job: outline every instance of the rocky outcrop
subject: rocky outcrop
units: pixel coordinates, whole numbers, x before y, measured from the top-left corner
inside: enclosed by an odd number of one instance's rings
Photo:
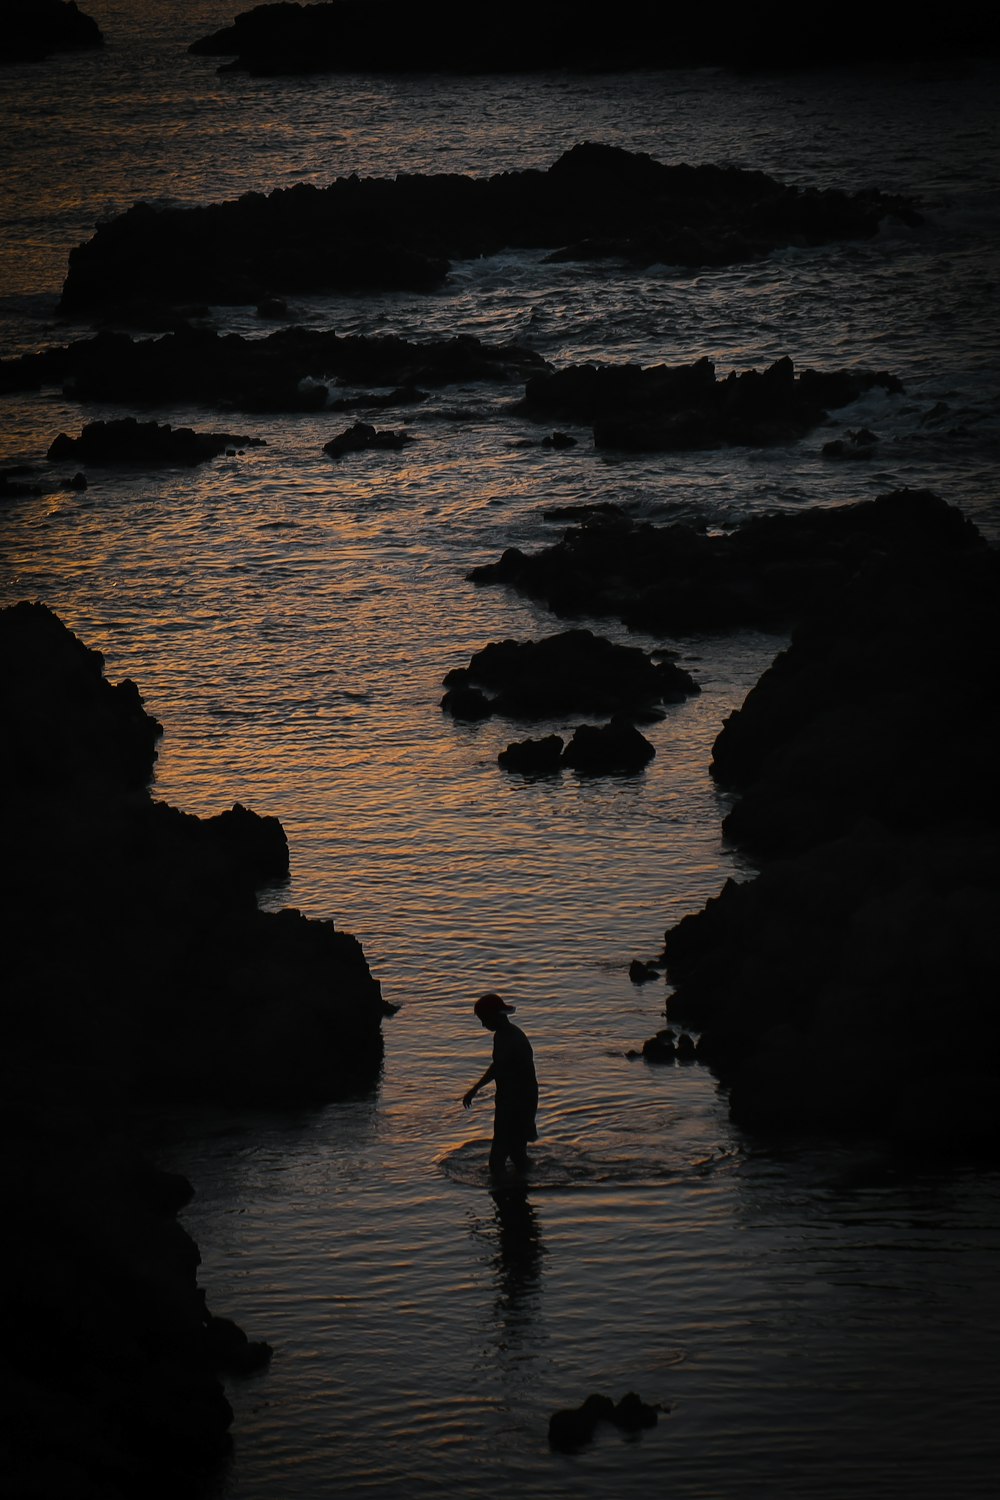
[[[388,430],[378,430],[371,424],[359,422],[346,429],[324,445],[323,451],[331,457],[338,459],[346,454],[373,449],[385,451],[398,451],[414,440],[408,432]]]
[[[763,862],[756,879],[726,885],[718,897],[668,932],[663,956],[672,988],[667,1017],[700,1031],[698,1052],[726,1082],[735,1119],[753,1129],[877,1133],[911,1148],[995,1154],[1000,1148],[1000,1022],[995,1001],[1000,975],[995,935],[1000,923],[1000,822],[989,789],[1000,749],[1000,559],[967,525],[933,551],[898,546],[868,560],[841,589],[805,615],[790,644],[724,727],[715,745],[713,772],[742,794],[726,822],[726,832]]]
[[[0,22],[0,64],[39,61],[53,53],[90,49],[102,46],[104,38],[96,22],[78,9],[75,0],[7,0]]]
[[[340,178],[323,189],[305,184],[198,208],[156,208],[143,202],[99,226],[93,238],[72,251],[60,309],[73,316],[138,300],[162,305],[195,301],[259,305],[270,295],[321,290],[367,291],[373,288],[430,291],[444,283],[451,261],[494,254],[506,248],[548,249],[605,242],[609,253],[635,264],[731,264],[757,259],[789,244],[809,245],[870,237],[889,213],[916,222],[913,204],[875,191],[847,192],[789,187],[760,172],[710,166],[665,165],[644,154],[586,142],[565,153],[546,171],[531,169],[476,179],[467,176],[402,174],[393,179]]]
[[[512,743],[497,756],[498,764],[505,770],[526,775],[550,775],[567,766],[583,776],[602,775],[631,775],[640,772],[655,755],[655,749],[630,721],[616,716],[606,726],[580,725],[574,731],[568,745],[558,735]]]
[[[502,584],[541,602],[560,617],[605,616],[619,619],[633,629],[665,634],[750,627],[783,631],[823,599],[834,599],[863,564],[893,553],[934,557],[939,551],[982,546],[980,537],[960,512],[929,492],[902,490],[858,504],[755,516],[727,535],[713,535],[689,525],[658,526],[617,515],[591,517],[565,531],[562,540],[533,554],[510,547],[497,562],[473,568],[468,578],[479,585]]]
[[[573,25],[561,0],[513,0],[506,8],[503,28],[470,26],[467,8],[457,0],[442,0],[418,10],[398,0],[380,4],[376,16],[363,0],[338,0],[322,4],[265,4],[239,14],[231,24],[191,44],[193,54],[234,58],[219,71],[235,69],[260,77],[329,72],[517,73],[574,69],[592,72],[714,66],[761,69],[890,63],[913,58],[935,61],[957,54],[981,56],[997,48],[997,27],[983,6],[909,14],[903,27],[895,14],[847,2],[833,27],[825,13],[797,12],[793,25],[783,9],[725,13],[673,8],[665,25],[662,7],[653,0],[626,0],[604,26]]]
[[[287,850],[281,826],[240,806],[214,819],[199,819],[152,800],[147,788],[160,726],[146,714],[135,684],[106,682],[99,653],[89,651],[42,605],[21,604],[0,612],[1,694],[5,733],[0,745],[5,849],[0,889],[10,928],[5,957],[9,1052],[43,1060],[47,1077],[106,1098],[134,1096],[257,1103],[316,1100],[374,1083],[381,1062],[381,996],[356,939],[292,910],[264,913],[257,906],[255,888],[287,871]]]
[[[131,405],[206,404],[252,412],[314,411],[337,406],[330,389],[336,382],[394,388],[372,399],[389,404],[420,400],[420,387],[487,381],[521,380],[548,367],[540,356],[517,344],[489,344],[467,335],[418,343],[396,336],[350,336],[299,327],[281,329],[261,339],[186,326],[155,339],[136,340],[123,333],[103,332],[89,339],[0,362],[0,393],[57,386],[79,401],[126,402]]]
[[[117,1135],[94,1123],[93,1110],[67,1109],[66,1099],[37,1099],[5,1066],[0,1157],[7,1223],[0,1311],[4,1321],[4,1492],[27,1497],[101,1494],[108,1500],[202,1494],[218,1484],[230,1446],[228,1430],[233,1416],[218,1373],[249,1373],[267,1363],[271,1350],[250,1340],[231,1320],[212,1316],[197,1281],[198,1250],[175,1216],[193,1193],[186,1180],[151,1168]]]
[[[591,424],[596,447],[643,452],[656,452],[714,448],[729,445],[763,446],[797,440],[825,419],[829,410],[844,407],[875,386],[896,394],[903,390],[899,380],[884,372],[854,371],[820,372],[807,369],[796,375],[791,359],[784,357],[763,371],[751,370],[717,380],[714,366],[706,357],[686,366],[583,365],[542,373],[529,379],[519,410],[528,417],[547,422],[554,418]]]
[[[185,427],[175,429],[168,425],[125,419],[87,423],[76,439],[61,432],[50,446],[47,455],[50,461],[94,464],[99,466],[121,464],[151,466],[196,466],[222,454],[266,445],[263,439],[224,433],[204,433]]]
[[[617,1404],[607,1396],[595,1393],[587,1397],[579,1407],[556,1411],[550,1418],[548,1431],[549,1441],[554,1448],[564,1452],[574,1452],[592,1439],[598,1425],[607,1421],[629,1435],[657,1426],[658,1414],[666,1409],[661,1405],[645,1403],[636,1392],[629,1391]]]
[[[584,629],[576,629],[535,641],[493,641],[472,657],[468,667],[451,669],[443,681],[448,690],[440,706],[457,717],[485,717],[491,714],[524,720],[561,717],[569,713],[585,712],[597,715],[618,715],[649,722],[663,717],[663,705],[678,702],[700,690],[693,677],[670,659],[655,660],[640,648],[617,645]],[[462,710],[471,703],[475,708],[471,714]]]

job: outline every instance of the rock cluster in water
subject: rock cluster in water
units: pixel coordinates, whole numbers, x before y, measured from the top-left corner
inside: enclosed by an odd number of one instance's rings
[[[226,433],[204,433],[185,427],[175,429],[168,425],[125,419],[87,423],[77,438],[61,432],[50,446],[47,455],[49,461],[72,461],[99,465],[140,464],[147,466],[196,466],[228,451],[236,451],[265,445],[263,439]]]
[[[630,1391],[616,1403],[609,1397],[598,1393],[590,1394],[577,1408],[561,1409],[550,1416],[548,1432],[549,1442],[555,1448],[564,1452],[574,1452],[592,1440],[599,1423],[608,1422],[627,1434],[636,1434],[657,1425],[658,1413],[666,1409],[661,1405],[645,1403],[635,1391]]]
[[[447,689],[440,707],[462,721],[478,721],[495,715],[518,720],[556,719],[582,712],[611,720],[605,725],[579,725],[567,745],[559,734],[512,743],[497,758],[503,769],[532,775],[550,774],[566,766],[585,774],[629,773],[640,770],[655,753],[653,746],[635,727],[635,721],[651,722],[663,717],[663,705],[677,703],[700,690],[696,681],[664,653],[656,660],[639,648],[617,645],[585,629],[575,629],[536,641],[494,641],[473,655],[467,667],[451,669],[443,681]]]
[[[259,77],[334,72],[408,72],[511,73],[579,69],[588,72],[716,66],[746,68],[805,67],[925,58],[935,61],[954,54],[982,55],[996,49],[998,31],[985,6],[909,13],[903,26],[892,9],[886,15],[848,0],[838,11],[836,26],[824,11],[798,10],[793,17],[780,7],[718,11],[673,7],[666,15],[659,0],[629,0],[595,24],[582,24],[562,0],[513,0],[505,9],[502,28],[472,17],[462,0],[440,0],[417,9],[401,0],[383,0],[376,12],[362,0],[336,0],[318,4],[263,4],[237,15],[233,23],[190,44],[191,54],[234,58],[219,71],[241,70]]]
[[[991,787],[1000,752],[1000,557],[958,513],[934,543],[906,517],[941,509],[941,502],[924,495],[895,508],[896,529],[836,587],[820,591],[783,651],[715,741],[713,772],[742,795],[725,822],[726,834],[759,859],[761,874],[741,884],[730,881],[707,907],[667,932],[663,958],[671,984],[668,1017],[701,1033],[697,1050],[727,1084],[734,1118],[755,1129],[878,1133],[915,1148],[995,1153],[1000,1146],[1000,954],[1000,826]]]
[[[39,61],[53,53],[102,47],[104,38],[96,22],[78,8],[74,0],[7,0],[0,21],[0,64]]]
[[[820,372],[808,369],[796,374],[791,358],[784,357],[762,371],[750,370],[717,380],[714,365],[706,357],[686,366],[584,365],[539,373],[528,380],[519,411],[535,420],[569,420],[591,424],[596,447],[644,452],[708,449],[729,445],[761,446],[795,441],[824,420],[829,410],[846,406],[874,387],[898,394],[903,388],[897,378],[885,372],[849,371]]]
[[[14,1494],[119,1496],[195,1494],[226,1453],[231,1412],[216,1372],[253,1370],[270,1355],[228,1320],[210,1315],[197,1282],[198,1250],[174,1217],[192,1193],[186,1181],[150,1169],[128,1142],[133,1109],[153,1103],[302,1104],[373,1086],[381,1066],[383,1002],[356,939],[292,910],[266,914],[257,907],[256,888],[288,874],[288,849],[281,823],[240,806],[201,820],[152,799],[148,787],[161,730],[132,682],[107,682],[102,661],[41,604],[22,603],[0,611],[0,808],[5,833],[0,892],[5,918],[0,1156],[8,1229],[0,1309],[7,1371],[4,1476]]]
[[[712,166],[665,165],[644,154],[586,142],[567,151],[547,170],[528,169],[489,176],[399,174],[393,179],[342,177],[323,189],[305,184],[205,207],[175,208],[140,203],[100,225],[91,240],[72,250],[60,310],[74,316],[135,301],[165,305],[195,301],[259,305],[275,293],[378,288],[428,292],[444,283],[451,261],[493,254],[505,248],[545,248],[578,258],[623,257],[634,264],[723,265],[757,259],[784,245],[808,245],[871,237],[889,213],[916,222],[912,203],[872,190],[852,192],[790,187],[760,172]]]
[[[288,327],[256,339],[186,325],[157,338],[136,340],[121,332],[103,331],[94,337],[0,362],[0,393],[58,387],[77,400],[152,405],[201,403],[253,412],[317,411],[330,404],[330,386],[336,382],[394,388],[373,399],[384,405],[409,404],[422,398],[421,387],[473,382],[522,380],[548,367],[539,355],[517,344],[489,344],[469,335],[417,342],[393,335],[349,336],[301,327]]]
[[[617,514],[592,514],[565,531],[561,540],[532,554],[510,547],[497,562],[473,568],[468,577],[479,585],[502,584],[543,603],[559,617],[615,617],[633,629],[665,634],[750,627],[783,631],[823,598],[835,599],[861,566],[879,557],[899,552],[929,555],[965,545],[975,530],[959,511],[927,492],[902,490],[857,504],[753,516],[730,534],[720,535],[686,524],[658,525]]]

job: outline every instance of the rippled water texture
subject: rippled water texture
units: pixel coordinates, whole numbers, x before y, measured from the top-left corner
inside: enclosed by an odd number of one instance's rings
[[[230,1500],[399,1495],[649,1496],[992,1497],[997,1473],[998,1191],[993,1175],[901,1173],[865,1149],[752,1144],[733,1131],[712,1080],[698,1068],[653,1069],[627,1055],[662,1022],[663,986],[631,986],[628,961],[657,952],[664,927],[748,871],[719,838],[724,802],[706,773],[713,737],[781,643],[765,636],[670,641],[704,689],[648,731],[658,754],[641,777],[526,781],[497,770],[496,751],[524,731],[498,722],[463,728],[439,713],[442,676],[490,639],[551,631],[545,611],[463,576],[512,542],[531,549],[557,534],[546,507],[612,499],[636,514],[727,523],[764,508],[839,503],[906,484],[936,488],[998,537],[997,73],[733,78],[710,71],[644,77],[246,80],[184,55],[185,43],[231,19],[231,4],[91,3],[109,47],[1,75],[0,327],[10,352],[81,333],[52,320],[68,252],[101,216],[143,197],[196,203],[334,175],[543,167],[583,138],[646,150],[661,159],[758,167],[792,182],[917,193],[928,216],[921,231],[890,225],[874,240],[701,273],[558,265],[519,253],[461,265],[433,297],[299,298],[292,317],[342,331],[519,338],[553,361],[715,359],[721,374],[790,354],[801,367],[875,366],[903,377],[905,398],[874,394],[840,417],[883,438],[876,462],[832,465],[818,456],[829,429],[782,449],[634,458],[600,455],[588,441],[554,453],[510,409],[517,387],[446,389],[412,415],[410,448],[331,462],[321,446],[347,422],[334,414],[243,419],[200,408],[153,410],[156,420],[257,433],[268,445],[188,472],[92,472],[90,488],[11,503],[0,514],[0,602],[40,596],[106,658],[110,677],[132,676],[165,729],[156,794],[200,814],[240,800],[283,819],[293,849],[291,882],[263,898],[333,919],[358,936],[398,1015],[386,1022],[385,1074],[377,1096],[304,1116],[169,1121],[169,1156],[199,1188],[187,1219],[200,1244],[209,1302],[276,1346],[272,1370],[230,1391],[237,1413]],[[543,1093],[536,1164],[527,1196],[489,1194],[484,1167],[490,1102],[459,1106],[489,1052],[469,1000],[493,986],[512,997],[535,1047]],[[628,1388],[671,1409],[637,1441],[608,1428],[576,1458],[549,1452],[547,1415],[597,1389],[619,1398]],[[40,464],[54,434],[126,411],[48,395],[4,400],[0,460]],[[219,326],[261,332],[251,309],[224,309]]]

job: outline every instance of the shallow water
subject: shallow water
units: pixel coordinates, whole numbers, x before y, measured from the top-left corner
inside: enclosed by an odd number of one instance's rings
[[[640,777],[524,780],[498,771],[496,752],[524,730],[496,722],[463,728],[440,713],[441,677],[489,640],[555,629],[546,612],[501,590],[472,588],[463,575],[511,543],[533,548],[558,534],[545,508],[608,498],[639,514],[725,524],[763,508],[842,503],[903,485],[935,487],[998,537],[997,74],[733,79],[711,71],[632,78],[252,80],[216,77],[212,59],[187,59],[181,45],[231,18],[227,4],[89,4],[114,43],[105,52],[0,74],[5,170],[0,187],[0,322],[7,350],[37,347],[82,331],[52,321],[67,252],[102,214],[144,196],[198,202],[346,172],[487,171],[547,163],[582,138],[610,140],[671,160],[736,162],[795,181],[918,193],[929,217],[922,231],[889,225],[876,240],[704,273],[542,265],[540,256],[515,253],[462,265],[433,297],[299,298],[293,316],[342,331],[520,338],[557,363],[588,358],[677,362],[709,354],[723,373],[790,354],[800,366],[872,365],[901,375],[905,398],[874,394],[840,417],[883,438],[875,464],[832,465],[818,454],[832,427],[784,449],[631,458],[536,446],[542,432],[510,414],[518,387],[447,389],[411,415],[412,447],[332,463],[321,446],[348,421],[333,414],[247,420],[195,407],[151,411],[157,420],[260,434],[268,445],[188,471],[95,473],[83,494],[58,488],[0,511],[0,602],[40,596],[107,659],[109,677],[132,676],[165,728],[155,792],[189,811],[209,814],[238,799],[283,819],[292,846],[292,878],[263,901],[296,905],[356,933],[397,1015],[385,1023],[386,1065],[376,1095],[298,1117],[214,1116],[169,1121],[169,1157],[198,1187],[187,1220],[201,1247],[208,1301],[277,1348],[270,1372],[230,1388],[237,1415],[228,1497],[482,1494],[513,1483],[526,1495],[725,1496],[993,1496],[997,1469],[998,1185],[995,1174],[903,1171],[867,1148],[751,1143],[733,1130],[712,1079],[699,1067],[654,1069],[627,1055],[661,1024],[664,988],[628,982],[629,959],[655,955],[665,927],[749,870],[719,838],[725,803],[707,774],[712,738],[782,642],[756,635],[671,641],[704,690],[647,731],[658,754]],[[492,987],[511,997],[535,1046],[542,1086],[541,1135],[526,1196],[491,1196],[484,1171],[490,1102],[459,1103],[489,1053],[469,1001]],[[575,1458],[549,1452],[547,1415],[598,1389],[618,1398],[629,1388],[671,1410],[634,1442],[609,1429]],[[124,412],[49,395],[4,400],[0,460],[40,463],[54,434]],[[224,310],[222,326],[262,332],[252,309]]]

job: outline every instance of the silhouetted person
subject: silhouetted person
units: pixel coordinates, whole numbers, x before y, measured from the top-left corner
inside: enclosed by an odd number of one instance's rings
[[[519,1172],[528,1168],[527,1143],[537,1139],[535,1120],[538,1092],[531,1045],[524,1033],[507,1018],[516,1008],[505,1003],[497,994],[489,993],[478,999],[473,1009],[484,1028],[493,1033],[493,1061],[484,1074],[463,1096],[463,1107],[469,1108],[476,1093],[491,1081],[495,1083],[495,1107],[493,1139],[489,1159],[490,1171],[495,1174],[503,1173],[508,1157]]]

